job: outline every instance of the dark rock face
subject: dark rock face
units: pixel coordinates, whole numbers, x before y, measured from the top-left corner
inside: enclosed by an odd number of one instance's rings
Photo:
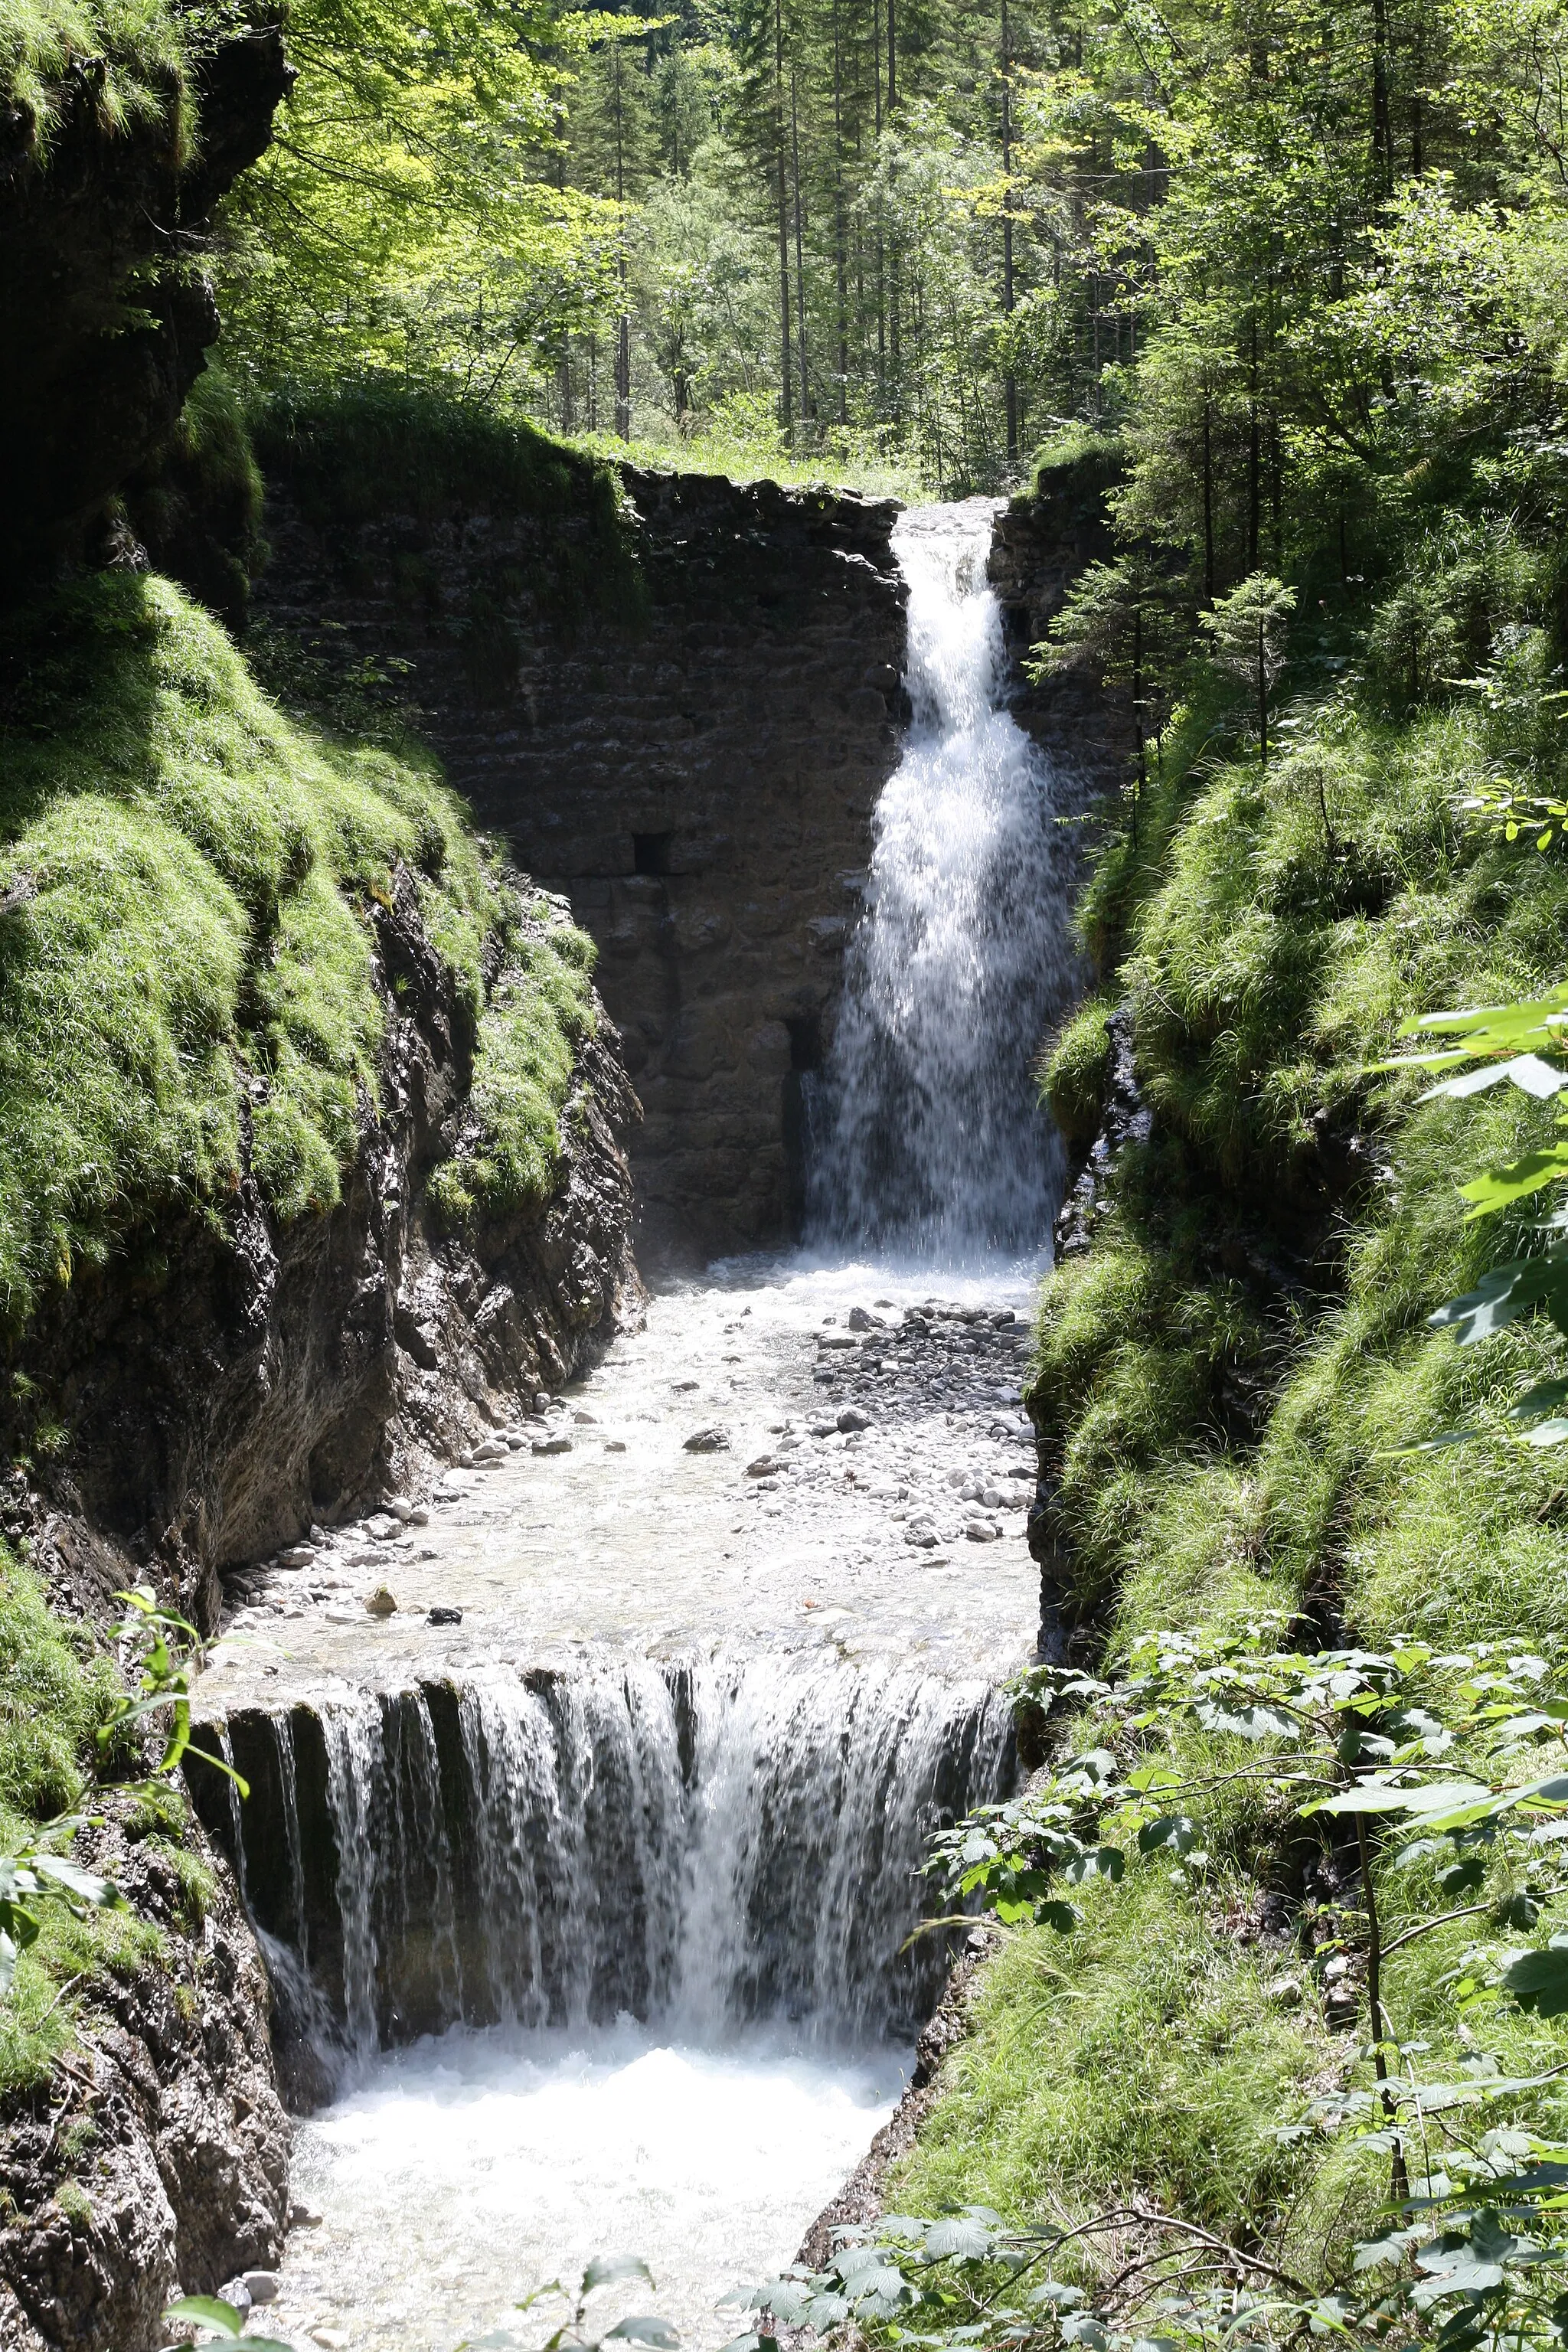
[[[11,1516],[57,1590],[93,1612],[132,1567],[163,1575],[200,1622],[216,1622],[219,1574],[413,1476],[588,1360],[613,1336],[620,1310],[641,1297],[629,1249],[630,1178],[615,1130],[637,1113],[607,1021],[582,1047],[562,1128],[564,1158],[554,1194],[538,1212],[487,1221],[458,1235],[442,1230],[426,1203],[426,1178],[451,1149],[466,1107],[473,1046],[471,1020],[424,934],[411,877],[403,874],[377,924],[388,1023],[380,1119],[366,1117],[359,1156],[335,1211],[279,1230],[247,1177],[218,1216],[157,1234],[141,1260],[79,1283],[23,1349],[26,1373],[68,1440],[40,1496],[14,1486]]]
[[[46,156],[38,152],[31,116],[16,106],[0,113],[0,447],[25,457],[7,471],[0,514],[0,579],[11,583],[51,554],[80,552],[99,526],[107,498],[166,440],[219,327],[210,285],[196,265],[214,205],[268,142],[273,111],[291,79],[276,25],[250,28],[219,46],[198,67],[194,92],[200,129],[194,155],[182,153],[178,100],[172,90],[164,121],[113,130],[100,112],[101,68],[82,63],[66,77]]]
[[[1041,469],[1036,494],[1016,498],[997,518],[987,574],[1003,607],[1011,651],[1017,661],[1024,659],[1062,607],[1069,587],[1091,563],[1110,560],[1114,553],[1105,501],[1120,473],[1115,457],[1094,451],[1058,467]],[[1123,769],[1131,747],[1126,722],[1113,713],[1097,679],[1068,674],[1031,686],[1021,679],[1011,708],[1019,725],[1054,756],[1102,789]]]
[[[0,2229],[0,2340],[10,2352],[147,2352],[166,2339],[160,2317],[174,2291],[212,2293],[246,2268],[273,2265],[281,2255],[288,2207],[289,2127],[277,2094],[268,2033],[269,1994],[254,1940],[221,1866],[202,1916],[195,1914],[171,1863],[119,1821],[85,1834],[78,1848],[90,1864],[116,1876],[139,1914],[164,1930],[165,1961],[100,1995],[108,2010],[43,2089],[18,2101],[0,2135],[0,2185],[5,2219]]]
[[[270,452],[267,532],[273,551],[256,609],[305,642],[325,623],[358,655],[406,662],[424,726],[483,823],[503,833],[522,866],[570,897],[574,915],[600,945],[599,981],[646,1111],[635,1150],[645,1261],[694,1260],[786,1240],[798,1220],[802,1186],[801,1076],[820,1063],[837,1014],[846,940],[862,899],[873,804],[899,757],[906,591],[888,545],[897,509],[889,502],[624,468],[630,540],[647,590],[646,618],[561,625],[531,588],[552,520],[447,504],[421,516],[390,510],[344,529],[310,520],[289,488],[287,449]]]

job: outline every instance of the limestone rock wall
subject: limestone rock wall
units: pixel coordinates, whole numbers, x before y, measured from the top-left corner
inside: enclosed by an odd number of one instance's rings
[[[389,509],[338,528],[290,491],[287,449],[268,452],[270,563],[256,600],[265,622],[300,646],[343,646],[405,681],[453,782],[533,876],[563,893],[601,949],[598,980],[646,1115],[632,1145],[644,1266],[692,1262],[789,1239],[801,1205],[800,1076],[819,1063],[836,1019],[847,935],[863,899],[872,807],[900,753],[906,591],[888,543],[897,510],[891,502],[623,468],[626,530],[643,587],[641,615],[565,624],[539,588],[541,540],[559,523],[449,499],[419,514]]]

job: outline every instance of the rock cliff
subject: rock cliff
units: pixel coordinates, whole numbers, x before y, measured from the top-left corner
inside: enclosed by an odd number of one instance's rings
[[[110,495],[167,441],[220,323],[201,257],[216,202],[268,143],[273,113],[291,78],[277,22],[261,21],[215,44],[193,66],[187,88],[165,74],[161,109],[130,123],[115,123],[101,103],[104,62],[85,58],[71,66],[58,89],[47,141],[28,107],[0,99],[0,445],[12,456],[0,504],[0,597],[13,593],[43,561],[101,545]]]
[[[800,1075],[818,1066],[836,1019],[845,945],[865,887],[872,807],[900,752],[905,589],[889,545],[896,508],[855,497],[621,467],[621,541],[636,586],[616,611],[568,606],[541,550],[583,526],[469,488],[416,496],[391,465],[375,510],[345,516],[300,475],[299,446],[279,435],[264,439],[271,562],[257,593],[263,623],[305,646],[328,639],[405,680],[451,778],[529,870],[563,893],[600,949],[599,981],[646,1113],[635,1148],[644,1263],[694,1261],[789,1239],[801,1195]]]

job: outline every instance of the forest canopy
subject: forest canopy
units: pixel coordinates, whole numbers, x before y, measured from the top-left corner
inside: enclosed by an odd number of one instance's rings
[[[1282,0],[679,0],[658,15],[560,10],[546,0],[293,0],[289,41],[300,74],[269,152],[230,199],[224,258],[226,365],[247,384],[380,370],[567,431],[737,447],[851,476],[881,463],[945,493],[1016,482],[1033,450],[1083,432],[1124,435],[1131,461],[1123,522],[1189,551],[1206,596],[1321,541],[1342,577],[1369,568],[1359,520],[1371,501],[1394,529],[1458,475],[1527,500],[1556,472],[1567,128],[1563,13],[1554,0],[1356,0],[1349,8]]]

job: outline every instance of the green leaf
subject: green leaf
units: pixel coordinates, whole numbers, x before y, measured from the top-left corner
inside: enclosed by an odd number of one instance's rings
[[[1036,1916],[1040,1924],[1049,1926],[1058,1932],[1064,1935],[1072,1932],[1080,1923],[1081,1915],[1069,1901],[1056,1899],[1040,1904]]]
[[[651,2273],[643,2258],[628,2255],[596,2255],[589,2261],[583,2274],[582,2292],[585,2296],[603,2285],[635,2276],[652,2287],[655,2283]]]
[[[191,2321],[205,2326],[229,2338],[238,2339],[243,2330],[244,2315],[235,2306],[219,2298],[188,2294],[169,2306],[163,2315],[165,2326]]]
[[[1466,1214],[1468,1223],[1489,1215],[1568,1176],[1568,1142],[1560,1142],[1526,1154],[1510,1162],[1485,1171],[1480,1176],[1458,1187],[1461,1196],[1472,1204]]]
[[[1453,1330],[1461,1346],[1477,1344],[1521,1316],[1544,1307],[1561,1328],[1568,1329],[1568,1262],[1554,1249],[1541,1255],[1511,1260],[1488,1273],[1471,1292],[1447,1302],[1427,1318],[1431,1328]]]
[[[1501,1983],[1522,2008],[1546,2018],[1568,2013],[1568,1942],[1554,1942],[1544,1948],[1521,1955],[1503,1973]]]
[[[624,2340],[656,2347],[656,2352],[678,2352],[680,2341],[679,2334],[670,2323],[654,2315],[633,2315],[623,2319],[606,2331],[604,2341]]]

